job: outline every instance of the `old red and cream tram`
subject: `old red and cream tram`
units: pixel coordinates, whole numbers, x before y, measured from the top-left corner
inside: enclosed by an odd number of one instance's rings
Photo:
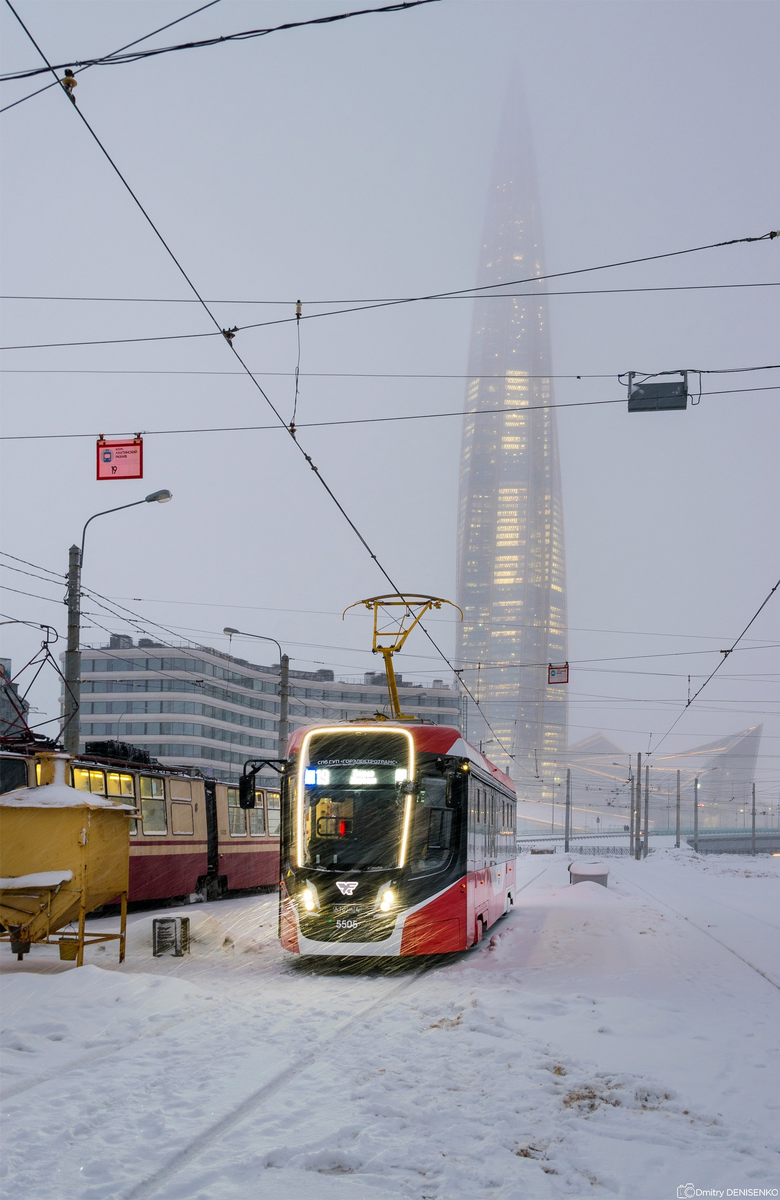
[[[247,811],[240,806],[238,787],[153,763],[111,757],[111,742],[106,753],[82,753],[70,763],[70,781],[75,788],[136,806],[136,814],[130,822],[129,857],[129,901],[181,900],[194,895],[204,899],[216,899],[230,891],[277,887],[279,867],[280,794],[278,788],[256,787],[253,808]],[[35,787],[38,781],[36,756],[32,753],[0,751],[0,793],[19,787]]]
[[[308,955],[399,956],[462,951],[481,939],[484,932],[514,903],[516,800],[513,781],[468,744],[455,728],[408,722],[367,721],[356,724],[297,729],[291,736],[282,788],[280,935],[285,950]]]

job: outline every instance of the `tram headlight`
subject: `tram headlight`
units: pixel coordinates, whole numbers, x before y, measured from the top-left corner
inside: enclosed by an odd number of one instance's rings
[[[388,912],[396,904],[396,896],[392,889],[386,888],[381,894],[379,902],[379,910],[382,912]]]
[[[316,906],[316,900],[315,895],[311,888],[306,887],[301,894],[301,898],[304,908],[309,912],[313,911]]]

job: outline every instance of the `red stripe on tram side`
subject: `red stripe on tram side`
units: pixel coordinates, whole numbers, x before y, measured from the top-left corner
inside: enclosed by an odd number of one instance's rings
[[[227,886],[229,890],[249,888],[272,885],[277,882],[279,866],[279,855],[278,844],[267,847],[259,845],[247,848],[249,852],[237,853],[220,852],[219,859],[218,874],[227,876]]]
[[[129,867],[129,901],[151,900],[191,894],[196,890],[198,879],[207,873],[207,856],[205,852],[180,854],[159,854],[144,856],[131,855]]]
[[[424,907],[411,914],[404,922],[400,956],[445,953],[465,949],[467,945],[467,925],[466,880],[462,879]]]

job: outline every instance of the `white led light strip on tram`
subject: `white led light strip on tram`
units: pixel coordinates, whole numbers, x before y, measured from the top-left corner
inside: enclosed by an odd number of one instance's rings
[[[409,779],[413,780],[415,776],[415,750],[413,737],[409,730],[383,724],[380,730],[375,726],[341,728],[332,726],[311,729],[305,735],[300,752],[297,788],[297,819],[296,824],[297,864],[300,869],[304,866],[305,794],[305,775],[310,741],[316,735],[342,732],[357,733],[393,733],[405,735],[409,744]],[[406,800],[399,867],[403,867],[405,861],[413,797],[410,793]]]

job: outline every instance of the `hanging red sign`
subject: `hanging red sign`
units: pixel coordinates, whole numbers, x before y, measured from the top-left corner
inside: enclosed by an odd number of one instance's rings
[[[568,684],[569,680],[569,663],[558,665],[549,664],[548,669],[548,684]]]
[[[132,439],[116,440],[97,439],[97,480],[120,479],[143,479],[143,442],[140,436]]]

